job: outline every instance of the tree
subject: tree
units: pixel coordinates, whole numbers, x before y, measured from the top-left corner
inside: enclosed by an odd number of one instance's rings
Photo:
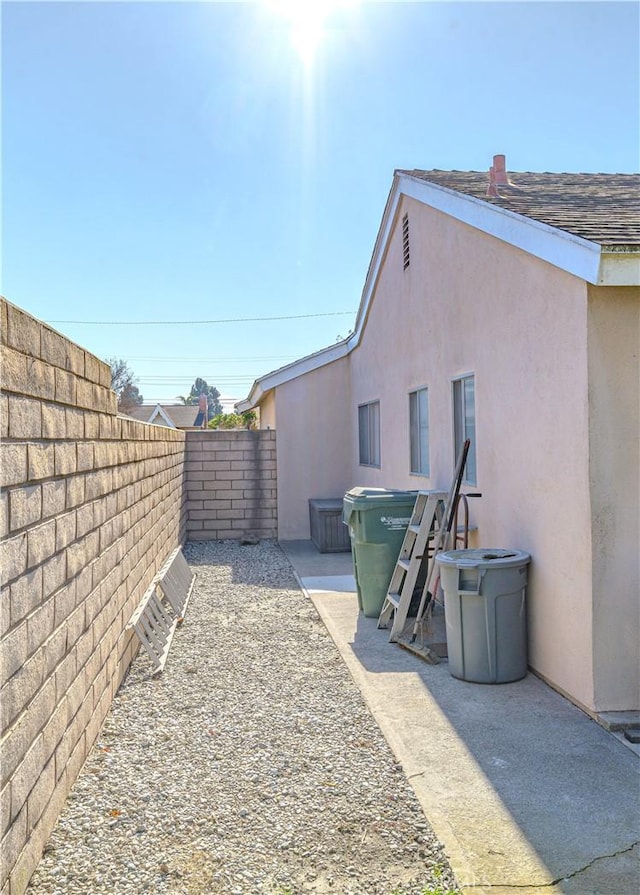
[[[111,370],[111,388],[116,393],[118,401],[118,410],[124,413],[128,412],[136,406],[143,403],[143,397],[140,393],[136,383],[137,380],[133,372],[129,367],[126,361],[116,358],[111,358],[106,361],[110,364]]]
[[[199,397],[203,394],[207,396],[208,414],[208,420],[221,413],[223,409],[219,400],[220,394],[216,388],[207,384],[206,380],[197,377],[194,384],[191,388],[189,395],[185,397],[181,396],[176,397],[185,404],[198,404]]]
[[[213,417],[208,424],[208,427],[212,429],[256,429],[257,416],[256,411],[246,411],[241,414],[233,413],[222,413]]]

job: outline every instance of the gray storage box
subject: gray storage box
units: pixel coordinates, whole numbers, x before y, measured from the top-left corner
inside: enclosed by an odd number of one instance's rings
[[[347,552],[351,551],[351,545],[348,527],[342,522],[343,501],[340,497],[335,499],[309,499],[309,506],[311,539],[320,553],[341,552]]]
[[[530,556],[521,550],[480,549],[447,551],[437,556],[445,602],[445,616],[449,669],[453,676],[466,681],[482,683],[507,683],[524,677],[527,672],[527,642],[525,596]]]

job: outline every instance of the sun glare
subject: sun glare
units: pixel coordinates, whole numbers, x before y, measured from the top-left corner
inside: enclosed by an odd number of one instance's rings
[[[305,66],[309,67],[313,62],[318,47],[322,41],[327,21],[332,13],[340,9],[355,6],[358,0],[267,0],[267,5],[289,22],[290,36],[292,47]]]

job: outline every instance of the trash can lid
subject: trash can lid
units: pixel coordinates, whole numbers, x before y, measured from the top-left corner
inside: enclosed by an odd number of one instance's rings
[[[353,488],[345,493],[344,500],[357,501],[361,500],[363,501],[380,500],[390,502],[398,500],[409,501],[415,502],[417,491],[399,490],[371,487],[363,487],[359,486]]]
[[[319,509],[341,509],[343,504],[342,498],[310,498],[308,502],[311,507]]]
[[[531,559],[530,554],[520,550],[516,550],[489,548],[480,548],[478,549],[467,549],[453,550],[439,553],[436,557],[436,561],[441,564],[458,568],[505,568],[529,563]]]
[[[391,515],[400,510],[406,514],[408,507],[414,508],[417,491],[403,491],[371,487],[356,487],[345,493],[343,500],[343,523],[350,524],[351,515],[357,511],[374,511],[381,508]]]
[[[365,496],[368,494],[372,494],[385,493],[386,489],[373,487],[358,486],[351,489],[345,493],[345,497],[349,497],[354,499]]]

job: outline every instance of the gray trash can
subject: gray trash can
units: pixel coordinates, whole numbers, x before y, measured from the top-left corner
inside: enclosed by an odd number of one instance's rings
[[[523,678],[527,672],[527,642],[525,596],[530,555],[521,550],[484,549],[456,550],[440,553],[437,557],[444,596],[449,670],[454,677],[467,681],[481,683],[507,683]]]

